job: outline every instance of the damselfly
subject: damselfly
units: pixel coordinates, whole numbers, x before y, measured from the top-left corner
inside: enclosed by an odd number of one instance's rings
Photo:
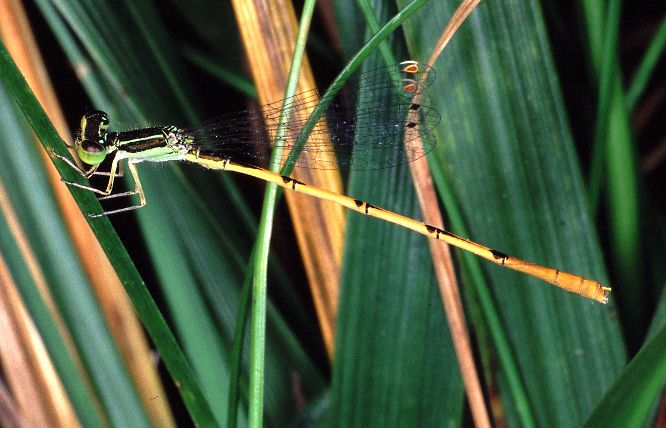
[[[99,199],[138,195],[139,204],[88,216],[96,217],[132,210],[145,206],[146,201],[136,167],[139,162],[187,161],[211,169],[236,172],[274,183],[284,188],[334,202],[361,213],[393,223],[475,254],[502,266],[526,273],[574,293],[605,303],[610,289],[593,280],[521,260],[458,236],[444,230],[347,196],[309,185],[256,166],[256,161],[268,159],[272,142],[279,133],[277,144],[287,149],[283,161],[299,139],[309,113],[319,100],[316,91],[309,91],[280,102],[265,105],[259,113],[243,112],[219,117],[195,129],[181,129],[173,126],[148,128],[122,132],[108,132],[109,118],[105,112],[91,112],[84,116],[74,145],[75,153],[89,168],[85,170],[69,159],[55,154],[86,178],[96,174],[109,175],[108,184],[104,190],[71,182],[66,183],[103,195]],[[441,118],[435,110],[421,104],[425,90],[434,77],[434,72],[418,62],[407,61],[396,65],[362,74],[358,84],[359,102],[352,119],[348,119],[339,104],[333,103],[325,119],[318,121],[302,147],[303,155],[296,162],[297,166],[315,168],[333,168],[342,163],[356,169],[384,168],[405,163],[425,155],[434,145],[433,129]],[[112,194],[119,161],[126,160],[135,185],[134,191]],[[282,106],[290,107],[292,115],[282,130],[278,128]],[[110,173],[97,173],[98,166],[108,157],[112,157]]]

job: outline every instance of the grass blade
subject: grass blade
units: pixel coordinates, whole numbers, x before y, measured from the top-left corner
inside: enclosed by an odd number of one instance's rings
[[[173,377],[179,380],[183,398],[195,419],[204,423],[211,423],[215,420],[200,392],[198,385],[163,318],[116,234],[111,228],[107,219],[103,218],[89,222],[122,281],[144,325],[155,342]],[[0,73],[12,96],[18,104],[45,148],[53,147],[56,152],[65,156],[67,152],[65,146],[34,97],[3,46],[0,55]],[[99,212],[100,208],[96,198],[89,192],[73,190],[74,197],[83,212]],[[62,162],[56,162],[56,166],[64,179],[82,183],[82,179],[71,168],[64,166]]]
[[[436,65],[438,76],[430,92],[433,105],[444,117],[436,131],[438,144],[430,160],[438,165],[458,204],[471,239],[530,260],[603,280],[605,276],[597,242],[587,213],[581,177],[548,49],[540,10],[531,2],[516,1],[502,4],[482,2],[454,38]],[[624,359],[623,344],[618,326],[608,308],[590,303],[539,282],[484,264],[482,268],[491,285],[491,292],[500,316],[500,325],[489,312],[483,316],[490,321],[489,328],[503,330],[508,337],[513,359],[517,361],[527,397],[533,397],[528,404],[537,423],[570,424],[581,423],[619,371]],[[438,2],[406,29],[407,38],[418,49],[434,45],[436,30],[457,5],[453,2]],[[520,406],[508,400],[507,394],[506,407]],[[584,357],[577,357],[571,349],[578,349]]]

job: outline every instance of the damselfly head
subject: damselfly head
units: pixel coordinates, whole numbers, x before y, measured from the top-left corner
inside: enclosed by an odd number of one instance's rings
[[[82,117],[79,131],[77,139],[75,143],[77,153],[81,160],[87,164],[92,165],[97,165],[101,163],[106,156],[107,152],[105,145],[109,121],[109,117],[107,113],[100,111],[88,112]]]

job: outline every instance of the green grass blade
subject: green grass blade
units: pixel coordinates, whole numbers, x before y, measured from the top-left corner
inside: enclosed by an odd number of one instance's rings
[[[336,326],[336,351],[329,411],[326,419],[328,426],[423,426],[460,425],[462,417],[463,389],[433,273],[427,243],[423,237],[395,226],[349,212],[338,318]],[[420,216],[408,169],[408,167],[364,172],[353,171],[350,177],[348,195],[415,218]],[[344,31],[342,45],[351,51],[361,37],[353,31]],[[339,1],[336,8],[348,14],[355,6]],[[385,15],[391,8],[389,4],[375,6]],[[375,55],[369,69],[383,65]],[[346,26],[355,19],[346,15],[340,26]],[[405,55],[392,52],[389,56],[406,59]]]
[[[278,194],[278,186],[269,183],[266,187],[255,246],[256,250],[250,259],[253,263],[252,304],[250,311],[250,361],[248,423],[250,427],[262,427],[263,421],[266,326],[268,261],[270,244]],[[291,99],[296,92],[308,34],[314,10],[315,1],[309,0],[305,2],[300,20],[290,68],[286,84],[285,99]],[[285,126],[288,122],[291,112],[285,105],[281,110],[275,142],[280,141],[288,132]],[[272,151],[269,166],[270,171],[277,171],[280,167],[279,160],[283,157],[284,147]]]
[[[336,336],[336,350],[330,409],[327,419],[328,426],[419,426],[458,425],[461,421],[463,390],[432,268],[427,243],[423,237],[385,222],[350,213],[347,222],[347,234]],[[407,166],[401,168],[364,172],[353,172],[350,179],[348,194],[376,205],[418,218],[419,210]]]
[[[298,141],[294,145],[284,166],[281,171],[281,174],[286,175],[290,174],[304,144],[317,122],[324,113],[336,94],[340,91],[346,82],[352,75],[375,50],[407,19],[419,10],[428,0],[413,0],[402,8],[350,58],[346,65],[336,77],[328,88],[302,128]]]
[[[37,328],[65,389],[66,393],[74,408],[77,416],[81,423],[86,426],[100,426],[105,416],[99,414],[91,399],[92,393],[72,360],[64,341],[56,327],[56,323],[33,281],[29,271],[16,243],[10,239],[11,233],[4,216],[0,214],[0,247],[2,251],[3,261],[7,264],[12,276],[13,281],[17,284],[22,297]]]
[[[239,299],[239,285],[242,281],[245,264],[243,244],[250,244],[244,234],[228,236],[233,224],[221,225],[216,222],[220,219],[207,213],[205,205],[190,196],[195,186],[186,186],[187,192],[169,192],[181,178],[173,179],[172,174],[177,167],[154,169],[142,168],[146,193],[151,203],[140,214],[148,224],[145,233],[156,271],[174,269],[191,274],[191,280],[168,280],[174,276],[160,273],[163,294],[176,293],[200,294],[206,306],[201,308],[197,318],[213,317],[215,325],[210,326],[203,322],[181,322],[181,317],[174,317],[174,322],[178,323],[179,336],[209,335],[219,341],[222,354],[215,359],[216,364],[206,367],[210,355],[197,361],[192,358],[192,364],[198,374],[207,369],[217,370],[217,374],[211,374],[202,385],[220,377],[224,378],[216,387],[223,386],[225,394],[231,375],[231,368],[227,367],[230,341],[233,331]],[[301,346],[276,312],[268,302],[268,330],[267,337],[265,418],[268,425],[283,426],[293,418],[290,403],[290,377],[293,372],[302,373],[304,390],[317,395],[324,385],[323,377],[303,352]],[[192,296],[187,299],[172,299],[170,312],[190,312],[186,301],[196,297]],[[156,234],[152,231],[165,226],[174,237],[176,242],[160,242],[161,233]],[[290,285],[283,280],[278,283],[279,273],[276,267],[270,265],[271,277],[276,279],[276,286],[284,287]],[[247,402],[247,378],[241,378],[241,384],[245,386],[241,391],[242,404]],[[162,226],[154,219],[162,217],[163,212],[170,212],[168,225]],[[219,407],[226,407],[228,400],[221,401],[217,392],[217,398],[213,397],[209,401]],[[247,373],[248,358],[240,360],[241,376]],[[202,170],[191,168],[183,168],[189,176]],[[211,173],[203,171],[204,176],[210,181]],[[238,417],[242,422],[247,416],[242,412]],[[228,408],[216,411],[228,412]],[[176,176],[185,175],[177,171]],[[173,286],[177,290],[167,290]],[[191,353],[186,345],[186,353]]]
[[[144,426],[148,425],[145,413],[119,353],[107,328],[105,318],[89,285],[64,226],[58,223],[59,211],[54,199],[36,147],[27,136],[16,113],[12,114],[13,106],[5,110],[5,140],[1,150],[3,175],[12,183],[10,194],[27,234],[28,238],[48,282],[55,302],[76,345],[83,364],[108,417],[113,424]],[[2,69],[5,84],[13,95],[21,88],[12,89],[11,85],[26,85],[19,79],[7,79],[11,63]],[[9,106],[10,99],[3,90],[4,104]],[[126,397],[126,400],[117,400],[119,396]]]
[[[642,310],[645,304],[642,297],[646,294],[636,279],[643,276],[643,255],[640,232],[641,228],[639,176],[636,148],[633,140],[628,111],[620,76],[620,68],[617,58],[617,41],[614,36],[620,12],[620,2],[610,2],[607,8],[604,2],[583,1],[581,5],[587,29],[587,48],[591,55],[592,72],[597,78],[601,92],[597,94],[599,103],[595,127],[595,142],[590,171],[589,188],[592,213],[596,212],[601,199],[607,200],[613,272],[617,281],[616,294],[622,301],[621,314],[630,329],[646,326]],[[606,56],[608,52],[613,52],[610,59]],[[630,335],[637,334],[635,330]]]
[[[52,316],[37,287],[33,280],[26,261],[17,243],[13,239],[6,217],[3,213],[0,217],[0,247],[3,261],[11,274],[11,278],[2,278],[6,282],[16,284],[34,323],[37,328],[70,400],[81,423],[87,426],[99,426],[106,415],[99,414],[91,399],[94,394],[78,369],[69,352]],[[7,105],[4,99],[0,103],[3,107],[2,123],[3,137],[10,139],[2,141],[1,147],[8,147],[14,144],[22,143],[28,146],[33,142],[28,138],[20,138],[13,130],[16,126],[15,118],[10,118],[10,112],[13,107]],[[5,164],[7,160],[17,160],[12,154],[8,157],[2,156],[0,163],[0,178],[3,183],[12,183],[10,193],[21,191],[22,187],[8,171],[12,170]],[[45,188],[44,183],[33,179],[30,183],[30,190],[39,197],[46,198],[52,196],[49,189]],[[4,89],[0,88],[2,93],[0,98],[5,98]],[[3,211],[10,207],[3,206]],[[25,222],[27,217],[21,217]]]
[[[246,326],[250,305],[250,300],[252,285],[250,276],[246,276],[242,288],[242,293],[239,302],[239,311],[237,315],[236,324],[233,338],[230,362],[230,367],[231,375],[229,383],[229,393],[227,427],[236,427],[238,418],[238,410],[241,367],[241,362]],[[249,266],[254,265],[254,255],[250,255]]]
[[[166,365],[173,377],[179,381],[181,394],[194,419],[203,424],[215,423],[211,412],[188,365],[173,336],[115,232],[106,218],[89,220],[90,226],[98,238],[110,261],[124,285],[142,321],[165,361]],[[65,147],[37,101],[4,48],[3,46],[0,55],[0,74],[12,96],[23,112],[41,142],[47,149],[52,147],[57,153],[68,155]],[[73,189],[72,193],[77,203],[84,213],[99,212],[101,208],[95,197],[89,192]],[[64,179],[83,183],[83,179],[62,162],[56,161],[56,167]]]
[[[181,237],[173,223],[149,221],[162,213],[174,211],[174,198],[165,198],[153,197],[150,204],[137,214],[143,218],[142,234],[147,247],[153,256],[154,266],[166,305],[171,316],[178,338],[216,418],[220,422],[226,420],[226,409],[227,392],[226,381],[229,377],[228,368],[225,364],[227,351],[223,336],[219,334],[202,293],[196,292],[197,279],[195,275],[196,269],[183,269],[183,265],[187,266],[191,256],[182,244]],[[171,174],[151,170],[142,172],[142,180],[149,192],[147,196],[156,196],[160,193],[169,194]]]
[[[422,237],[389,224],[350,213],[347,225],[349,236],[345,251],[345,261],[336,334],[336,350],[330,409],[327,420],[329,426],[418,426],[459,425],[462,417],[463,388],[429,259],[429,251]],[[408,172],[402,169],[401,173],[388,172],[356,174],[351,180],[349,194],[408,215],[418,216],[419,212]]]
[[[481,264],[484,263],[473,255],[466,252],[460,252],[459,256],[469,275],[471,284],[474,288],[474,299],[468,299],[471,304],[480,306],[479,312],[484,321],[475,320],[470,316],[470,322],[477,322],[477,328],[486,325],[498,360],[507,385],[508,392],[515,407],[517,417],[524,427],[537,427],[516,359],[513,355],[507,334],[503,328],[499,312],[492,297],[488,282],[483,273]],[[449,227],[464,236],[469,236],[470,232],[466,228],[461,211],[449,185],[444,176],[444,172],[440,163],[431,162],[431,173],[440,196],[446,209]],[[470,311],[472,316],[477,311]]]
[[[175,317],[180,336],[200,334],[225,340],[233,318],[240,275],[236,272],[243,264],[244,243],[251,239],[237,225],[246,224],[248,230],[253,228],[254,219],[248,219],[245,213],[239,221],[236,211],[247,213],[246,205],[240,208],[227,206],[215,199],[222,193],[231,193],[230,199],[239,205],[238,190],[228,191],[210,180],[211,174],[200,171],[188,171],[189,184],[176,168],[161,169],[156,176],[150,165],[141,165],[141,172],[149,201],[164,200],[170,208],[171,215],[163,215],[163,211],[150,210],[150,201],[147,209],[153,215],[138,215],[142,229],[178,231],[178,247],[154,243],[147,248],[153,265],[188,271],[187,278],[191,278],[198,283],[186,285],[192,293],[201,293],[201,300],[206,302],[206,310],[215,319],[217,331],[213,332],[209,323],[200,324],[183,322],[181,317]],[[92,56],[101,69],[108,69],[110,64],[120,64],[120,68],[113,70],[115,80],[112,85],[105,81],[101,86],[120,85],[114,89],[135,105],[137,117],[114,118],[113,128],[118,123],[169,123],[162,118],[174,115],[172,96],[161,82],[167,79],[163,75],[167,69],[177,72],[180,68],[165,64],[159,67],[147,59],[158,55],[145,55],[151,44],[142,39],[140,34],[126,30],[129,18],[118,9],[106,18],[104,31],[97,34],[94,28],[79,29],[79,37],[89,39],[84,45],[91,49],[102,50]],[[287,368],[304,374],[304,388],[315,393],[322,388],[322,378],[274,311],[268,317],[273,332],[267,366],[266,387],[267,391],[266,418],[271,424],[284,425],[290,413]],[[105,38],[109,28],[114,28],[112,41],[119,46],[136,46],[131,50],[122,52],[116,48],[106,51],[102,48],[110,43],[97,41]],[[216,358],[220,373],[201,382],[207,382],[226,377],[226,358],[220,358],[223,353]],[[153,17],[148,25],[160,32],[167,27]],[[110,97],[119,103],[117,111],[130,111],[122,98]],[[225,402],[216,391],[212,397],[205,396],[212,403]],[[195,193],[202,189],[207,200],[203,204]],[[145,86],[154,85],[154,90],[144,87],[137,91],[135,79]],[[102,101],[94,99],[98,108],[109,109]],[[65,15],[73,22],[81,19],[69,12]],[[233,182],[230,176],[220,178],[225,185]],[[132,75],[138,64],[141,69],[141,76]],[[165,281],[163,287],[184,285]],[[165,295],[181,291],[164,289]],[[224,226],[216,225],[211,229],[211,220]],[[195,372],[201,376],[202,370],[196,367]],[[165,260],[171,260],[171,266],[165,266]],[[179,60],[168,55],[167,60]],[[156,40],[164,40],[161,34]],[[197,360],[192,366],[200,366]],[[99,75],[107,76],[108,72]]]
[[[212,75],[217,77],[220,81],[224,82],[233,87],[250,98],[256,100],[258,97],[254,84],[247,78],[239,75],[230,69],[223,67],[213,58],[208,56],[194,48],[190,47],[186,47],[182,49],[183,55],[194,64]]]
[[[263,400],[262,384],[263,348],[260,344],[265,336],[263,329],[265,322],[265,304],[261,296],[265,296],[266,290],[266,276],[267,258],[273,215],[278,193],[277,189],[269,185],[264,198],[264,206],[259,226],[257,255],[255,261],[254,268],[252,308],[252,331],[253,343],[251,351],[254,356],[251,371],[251,379],[256,376],[256,382],[251,382],[250,391],[250,425],[254,426],[261,423],[260,411]],[[333,95],[341,88],[345,81],[378,44],[390,34],[405,19],[417,10],[424,2],[420,0],[416,0],[397,15],[367,44],[345,68],[324,95],[322,99],[331,101]],[[302,135],[307,135],[327,107],[327,103],[319,103],[303,128]],[[302,137],[291,152],[288,160],[281,173],[285,175],[289,174],[297,157],[300,153],[299,147],[306,141]],[[273,153],[273,158],[278,158],[279,153]],[[299,52],[298,47],[294,52]]]
[[[177,53],[169,42],[168,34],[164,31],[155,31],[155,23],[159,21],[157,13],[150,2],[138,2],[131,0],[124,2],[136,26],[135,27],[140,31],[141,37],[146,43],[149,50],[153,55],[158,68],[168,86],[169,92],[173,94],[178,103],[183,109],[183,113],[190,123],[198,121],[198,116],[189,100],[188,94],[192,92],[187,81],[178,78],[185,73],[173,69],[180,63],[168,60]]]
[[[601,59],[595,64],[599,78],[598,89],[598,95],[599,101],[597,106],[592,163],[590,170],[590,204],[594,213],[598,207],[605,167],[607,133],[613,89],[617,90],[618,86],[612,84],[617,81],[620,72],[617,66],[619,22],[621,1],[617,0],[611,0],[608,5],[605,23]]]
[[[429,160],[438,165],[460,208],[469,238],[519,257],[604,281],[605,273],[593,227],[587,212],[586,197],[551,58],[541,12],[533,2],[513,1],[508,3],[482,2],[455,36],[434,67],[439,72],[430,92],[432,104],[442,115],[442,122],[436,130],[438,144]],[[483,313],[491,329],[501,329],[508,337],[512,359],[516,361],[525,393],[503,397],[503,404],[511,408],[525,406],[524,397],[529,397],[529,410],[537,424],[579,425],[596,404],[621,368],[625,357],[619,327],[608,307],[588,302],[543,283],[482,262],[482,267],[499,313],[499,324],[491,313]],[[439,31],[458,3],[438,1],[405,29],[407,39],[419,49],[415,57],[427,57]],[[522,396],[521,403],[511,401]]]
[[[648,423],[649,410],[653,404],[656,397],[661,395],[666,384],[666,324],[661,327],[633,358],[615,381],[609,390],[590,415],[584,426],[589,427],[620,427],[641,426]]]
[[[643,93],[666,47],[666,15],[662,20],[639,66],[632,79],[626,94],[627,107],[629,111],[633,111],[637,102]]]

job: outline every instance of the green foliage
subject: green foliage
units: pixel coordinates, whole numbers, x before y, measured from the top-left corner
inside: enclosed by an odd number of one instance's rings
[[[620,82],[617,43],[618,8],[601,9],[596,2],[583,2],[590,64],[598,123],[589,125],[596,147],[590,167],[581,164],[567,118],[567,111],[540,5],[524,0],[481,2],[434,66],[437,76],[427,102],[442,114],[435,150],[428,159],[452,232],[528,260],[606,282],[607,274],[592,212],[602,205],[611,231],[608,252],[616,263],[609,282],[616,289],[608,306],[599,305],[459,252],[456,256],[484,383],[490,394],[498,393],[509,426],[625,426],[648,423],[666,379],[663,317],[654,316],[651,336],[642,344],[647,325],[631,321],[651,318],[640,295],[663,286],[663,277],[635,260],[663,258],[664,241],[646,248],[641,224],[652,224],[664,236],[664,221],[639,208],[649,198],[637,196],[640,177],[628,119],[664,48],[663,23],[625,98]],[[297,268],[283,265],[283,250],[271,252],[268,269],[269,285],[278,304],[268,301],[264,389],[264,422],[272,427],[296,423],[337,426],[466,426],[463,388],[424,238],[395,226],[352,213],[348,220],[336,336],[336,351],[329,385],[323,372],[314,324]],[[204,426],[220,425],[237,409],[239,425],[247,425],[248,341],[235,366],[231,355],[239,352],[237,316],[257,228],[253,194],[227,175],[189,167],[139,165],[148,206],[124,218],[137,218],[137,226],[116,218],[88,221],[116,270],[195,423]],[[229,10],[215,2],[177,2],[171,15],[152,2],[123,2],[124,8],[93,0],[35,1],[64,53],[60,61],[89,70],[79,78],[92,103],[80,99],[74,117],[91,108],[110,111],[113,131],[152,124],[194,125],[228,107],[245,108],[240,94],[215,98],[213,108],[199,95],[211,89],[189,77],[197,65],[219,77],[205,85],[232,86],[252,94],[238,64],[243,62]],[[26,135],[27,125],[16,113],[18,106],[43,145],[64,156],[67,150],[4,51],[0,52],[1,108],[0,176],[85,365],[79,372],[39,297],[5,216],[0,217],[0,248],[41,334],[83,425],[141,426],[149,423],[81,268],[39,160],[39,149]],[[376,171],[351,171],[347,194],[418,219],[420,215],[407,167]],[[394,55],[407,51],[410,58],[424,61],[459,2],[432,1],[407,19],[389,42]],[[335,2],[345,57],[352,58],[369,38],[360,10],[349,1]],[[90,192],[71,189],[84,214],[102,210]],[[391,2],[377,2],[374,9],[382,25],[398,11]],[[64,180],[84,181],[62,162],[54,162]],[[626,342],[645,345],[627,366]],[[232,376],[239,376],[240,401],[228,392]],[[301,411],[296,404],[301,396],[312,404]],[[285,250],[284,236],[277,236],[277,248]],[[665,313],[666,297],[661,297],[659,313]],[[582,179],[590,169],[590,187]],[[658,278],[653,283],[630,278]],[[182,25],[170,32],[173,19]],[[405,14],[407,1],[397,2]],[[362,66],[355,59],[347,67]]]

